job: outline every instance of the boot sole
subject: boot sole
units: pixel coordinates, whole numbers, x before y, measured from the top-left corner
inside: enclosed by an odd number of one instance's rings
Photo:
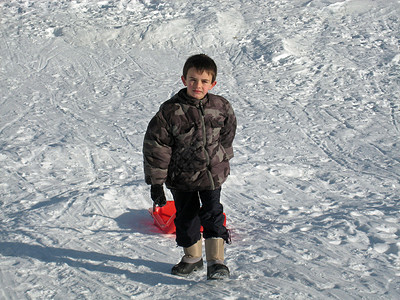
[[[209,267],[208,266],[207,275],[207,279],[210,280],[222,280],[227,279],[230,277],[230,273],[228,268],[224,265],[213,265]]]
[[[194,267],[192,271],[187,273],[183,273],[173,270],[171,272],[172,275],[174,275],[182,277],[186,277],[190,275],[194,272],[199,271],[197,270],[201,270],[205,267],[204,266],[203,264],[195,266]]]
[[[207,279],[210,280],[221,280],[228,279],[230,277],[229,273],[221,271],[217,272],[208,276]]]

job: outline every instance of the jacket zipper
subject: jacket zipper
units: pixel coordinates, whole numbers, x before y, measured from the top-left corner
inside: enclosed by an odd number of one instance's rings
[[[210,158],[208,153],[206,149],[206,145],[207,141],[206,134],[205,117],[204,108],[202,102],[200,102],[199,107],[201,113],[200,115],[200,119],[202,124],[203,138],[203,149],[206,159],[206,170],[209,180],[211,184],[211,189],[213,190],[215,189],[215,185],[210,169]]]

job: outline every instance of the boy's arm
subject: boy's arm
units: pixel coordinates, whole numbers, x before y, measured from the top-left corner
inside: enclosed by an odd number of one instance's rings
[[[221,144],[224,148],[227,154],[229,159],[230,159],[234,156],[233,152],[233,148],[232,144],[235,136],[237,124],[236,116],[235,115],[233,109],[229,103],[227,105],[227,117],[225,121],[224,126],[221,131]]]
[[[144,169],[146,183],[152,185],[165,183],[167,176],[172,151],[171,150],[171,138],[168,132],[167,124],[161,113],[159,111],[152,119],[149,123],[144,139],[143,147]]]

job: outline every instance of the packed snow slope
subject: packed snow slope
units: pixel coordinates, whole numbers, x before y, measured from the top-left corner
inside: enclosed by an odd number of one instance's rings
[[[400,109],[400,0],[296,0],[166,1],[146,0],[98,1],[44,1],[11,0],[0,3],[0,299],[357,299],[400,299]],[[231,175],[223,188],[222,199],[234,242],[226,247],[226,263],[231,268],[232,280],[208,283],[204,270],[187,279],[170,276],[170,268],[181,258],[182,250],[176,247],[174,236],[161,234],[153,224],[147,210],[152,204],[143,176],[142,141],[148,122],[162,103],[181,88],[181,69],[187,56],[203,52],[213,57],[219,66],[218,83],[213,91],[230,100],[239,119]]]

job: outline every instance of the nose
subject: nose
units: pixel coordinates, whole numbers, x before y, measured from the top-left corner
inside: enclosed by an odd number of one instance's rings
[[[202,87],[202,83],[199,79],[199,81],[196,81],[195,84],[195,88],[201,88]]]

